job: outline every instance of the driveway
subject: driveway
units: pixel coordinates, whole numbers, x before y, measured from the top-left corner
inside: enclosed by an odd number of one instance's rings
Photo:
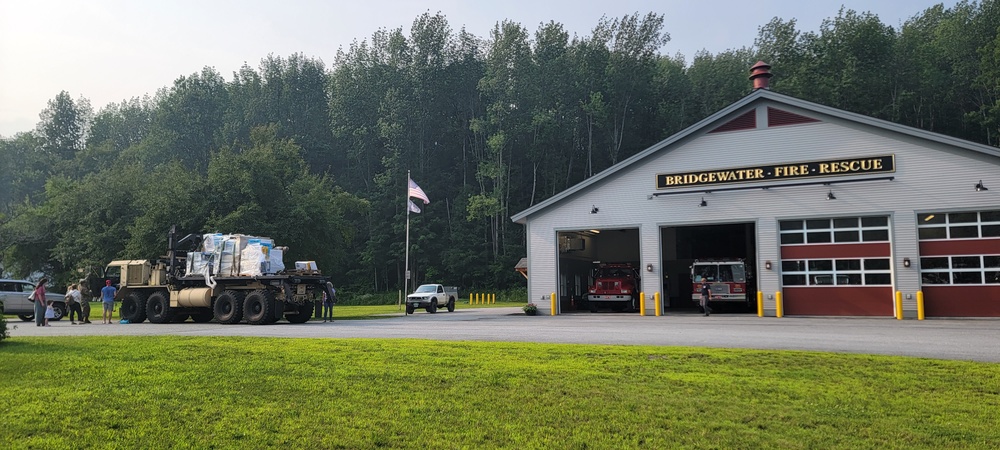
[[[960,319],[896,320],[891,318],[797,317],[775,318],[744,314],[715,314],[709,317],[693,314],[672,314],[659,317],[617,313],[576,313],[553,316],[526,317],[518,308],[482,308],[432,314],[421,312],[408,316],[400,314],[374,320],[339,320],[333,323],[311,322],[299,325],[284,323],[258,326],[185,323],[179,324],[103,324],[73,325],[65,320],[54,322],[51,327],[39,327],[16,319],[7,323],[19,327],[10,334],[15,338],[23,336],[135,335],[227,336],[299,337],[304,338],[412,338],[453,340],[710,347],[722,348],[781,349],[912,356],[928,358],[1000,362],[1000,319]]]

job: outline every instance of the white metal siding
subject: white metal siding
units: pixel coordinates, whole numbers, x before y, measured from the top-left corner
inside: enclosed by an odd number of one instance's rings
[[[915,211],[954,209],[982,210],[1000,204],[1000,158],[926,141],[863,124],[824,117],[825,122],[701,135],[662,150],[660,154],[641,160],[594,185],[528,217],[529,298],[536,300],[557,290],[557,230],[640,228],[641,265],[654,264],[656,277],[644,272],[643,288],[649,296],[660,289],[660,256],[659,227],[694,224],[755,222],[757,229],[760,289],[769,295],[778,290],[777,270],[763,271],[763,260],[771,260],[775,267],[779,261],[776,221],[786,218],[892,215],[894,267],[899,290],[909,295],[917,290],[917,268],[902,268],[902,258],[917,259]],[[700,171],[778,163],[874,156],[894,153],[896,170],[894,180],[780,188],[780,181],[725,185],[763,187],[768,189],[670,195],[648,198],[655,190],[655,177],[658,173]],[[982,178],[987,186],[999,186],[992,191],[974,192],[973,185]],[[817,115],[778,104],[770,106],[805,115]],[[832,181],[875,177],[863,175],[827,178]],[[838,200],[824,200],[831,189]],[[709,206],[697,206],[703,196]],[[773,308],[773,300],[768,298],[768,309]],[[591,214],[591,207],[598,207],[598,213]],[[913,309],[913,302],[907,302],[907,309]]]

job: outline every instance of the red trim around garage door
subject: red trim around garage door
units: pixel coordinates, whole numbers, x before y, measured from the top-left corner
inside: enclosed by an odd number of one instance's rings
[[[785,287],[783,293],[784,315],[880,316],[893,317],[893,293],[891,287],[827,287],[823,287]]]
[[[888,257],[890,254],[890,243],[879,243],[843,244],[818,244],[796,245],[785,245],[781,246],[781,258],[785,260],[792,259],[842,258],[861,258]]]
[[[961,286],[951,285],[947,286],[923,286],[925,305],[925,316],[930,317],[1000,317],[1000,285],[983,285]]]
[[[961,255],[984,254],[1000,254],[1000,239],[991,239],[961,239],[930,241],[921,241],[919,245],[920,256],[944,256]]]

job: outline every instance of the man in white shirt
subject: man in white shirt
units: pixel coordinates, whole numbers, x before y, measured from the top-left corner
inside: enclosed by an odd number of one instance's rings
[[[74,319],[74,313],[79,320],[81,324],[84,323],[84,316],[81,308],[82,296],[76,285],[70,285],[69,290],[65,295],[65,302],[69,309],[69,315],[72,324],[78,324]]]

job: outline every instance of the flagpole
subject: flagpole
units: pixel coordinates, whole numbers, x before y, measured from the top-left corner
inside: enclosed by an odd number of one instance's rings
[[[409,197],[410,170],[407,170],[407,191],[405,197],[406,202],[405,206],[406,212],[406,231],[404,259],[405,259],[404,268],[404,295],[408,295],[408,284],[409,276],[408,261],[409,239],[409,214],[410,216]]]

